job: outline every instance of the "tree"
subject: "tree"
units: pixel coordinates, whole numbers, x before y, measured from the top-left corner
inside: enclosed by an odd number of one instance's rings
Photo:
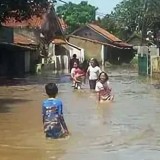
[[[71,2],[68,3],[63,5],[64,6],[58,6],[56,11],[58,15],[63,17],[69,27],[68,30],[68,32],[72,32],[76,29],[82,25],[86,24],[87,23],[91,23],[89,22],[95,21],[95,17],[97,8],[96,7],[89,4],[85,1],[80,2],[82,3],[76,4],[75,4]]]
[[[127,39],[128,35],[129,35],[135,32],[135,31],[142,34],[143,37],[145,37],[148,30],[153,30],[154,27],[158,20],[159,21],[160,12],[159,7],[160,9],[160,1],[158,0],[124,0],[116,6],[113,11],[109,16],[109,18],[104,17],[101,21],[102,24],[105,25],[106,28],[112,24],[116,27],[116,33],[118,33],[118,35],[124,39]]]
[[[47,9],[48,5],[49,5],[48,0],[0,0],[0,23],[4,21],[6,20],[4,19],[11,17],[15,17],[17,21],[18,20],[21,20],[26,19],[33,15],[40,15],[43,11]]]
[[[118,29],[117,24],[114,18],[111,14],[106,14],[108,15],[105,15],[102,19],[98,18],[97,24],[101,26],[103,28],[109,31],[111,32],[109,33],[119,34],[117,33],[118,31],[117,27]]]

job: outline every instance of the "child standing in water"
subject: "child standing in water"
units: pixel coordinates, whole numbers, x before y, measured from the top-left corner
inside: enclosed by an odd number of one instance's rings
[[[109,101],[113,101],[114,97],[115,96],[111,95],[111,90],[112,90],[109,85],[109,78],[107,74],[108,73],[102,72],[101,72],[98,78],[98,82],[97,80],[96,85],[95,91],[97,92],[97,98],[99,102]]]
[[[63,116],[63,106],[62,101],[56,98],[56,97],[58,93],[58,88],[56,84],[54,83],[50,83],[45,86],[46,94],[47,94],[49,98],[43,101],[42,108],[42,112],[44,128],[44,131],[46,135],[46,137],[49,137],[55,139],[64,137],[70,134],[65,123]]]
[[[89,77],[89,81],[90,89],[95,90],[96,84],[96,82],[100,73],[101,73],[101,71],[100,67],[99,67],[96,59],[92,58],[90,62],[90,65],[87,70],[87,73]]]
[[[77,66],[79,65],[75,62],[73,66],[75,67],[73,69],[72,67],[71,73],[71,77],[73,81],[73,85],[72,86],[76,88],[74,89],[81,89],[82,79],[85,75],[85,71],[84,73],[82,65]]]

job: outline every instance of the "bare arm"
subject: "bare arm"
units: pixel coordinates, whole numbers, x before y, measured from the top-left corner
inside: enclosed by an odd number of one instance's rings
[[[75,71],[73,67],[71,70],[71,78],[73,78],[74,80]]]
[[[98,92],[97,91],[96,96],[98,98],[96,98],[99,103],[100,100],[100,93]]]
[[[67,133],[69,134],[69,132],[66,124],[63,116],[63,104],[61,102],[61,106],[59,108],[59,119],[61,124],[63,128],[66,132]]]
[[[89,78],[90,72],[90,68],[89,66],[86,72],[86,76],[88,76]]]

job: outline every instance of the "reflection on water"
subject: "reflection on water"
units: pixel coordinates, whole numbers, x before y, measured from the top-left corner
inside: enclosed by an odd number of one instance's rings
[[[3,85],[0,88],[0,152],[1,160],[51,160],[49,159],[64,160],[72,159],[81,160],[97,160],[98,158],[102,160],[110,159],[115,160],[132,160],[139,159],[156,160],[160,155],[160,109],[159,105],[160,99],[160,91],[154,87],[154,81],[148,78],[140,77],[130,72],[122,71],[122,69],[120,74],[117,70],[111,72],[110,80],[115,94],[115,102],[108,104],[97,104],[95,100],[95,94],[90,92],[87,85],[82,86],[84,89],[80,91],[75,90],[71,87],[70,78],[68,75],[55,75],[50,73],[46,73],[42,75],[28,77],[23,80],[13,80],[9,82],[7,86]],[[68,139],[60,140],[49,140],[45,139],[42,126],[41,109],[41,102],[46,96],[44,90],[44,84],[53,81],[59,84],[59,95],[62,99],[64,103],[64,115],[72,136]]]

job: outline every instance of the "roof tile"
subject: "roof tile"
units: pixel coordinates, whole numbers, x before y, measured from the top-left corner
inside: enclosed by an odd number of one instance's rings
[[[106,38],[114,42],[117,42],[120,41],[118,42],[123,41],[121,40],[115,36],[104,29],[98,26],[99,25],[92,24],[88,24],[88,27],[93,29],[104,36]]]
[[[20,34],[15,34],[14,37],[14,43],[17,44],[29,45],[33,44],[31,45],[36,45],[37,43],[33,40],[27,37]]]
[[[36,28],[38,27],[40,28],[44,22],[45,13],[44,15],[40,17],[41,16],[37,17],[39,16],[33,16],[29,19],[28,20],[18,21],[14,18],[10,18],[6,19],[7,20],[3,23],[2,24],[3,26],[10,27],[15,27],[13,28],[22,27],[32,27]],[[65,30],[67,28],[67,24],[65,23],[63,19],[59,18],[58,19],[63,30]]]

